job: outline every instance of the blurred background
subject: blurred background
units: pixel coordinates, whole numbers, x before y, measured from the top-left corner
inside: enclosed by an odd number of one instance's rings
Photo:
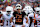
[[[22,9],[27,5],[29,5],[34,9],[36,7],[40,7],[40,0],[0,0],[0,12],[2,10],[3,11],[7,10],[5,8],[8,6],[12,6],[15,10],[15,7],[17,3],[21,4],[23,8]]]

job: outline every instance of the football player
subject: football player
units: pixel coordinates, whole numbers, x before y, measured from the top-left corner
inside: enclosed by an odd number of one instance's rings
[[[23,12],[24,10],[28,17],[28,13],[29,14],[33,12],[33,10],[31,6],[25,6],[25,9],[24,7]]]
[[[35,9],[35,20],[36,22],[34,24],[35,26],[40,27],[40,7],[33,8]]]
[[[13,13],[13,18],[11,18],[11,24],[13,27],[15,26],[15,27],[25,27],[26,25],[23,23],[23,20],[25,16],[25,19],[26,19],[26,23],[28,22],[28,19],[25,12],[22,11],[22,6],[19,4],[16,5],[16,9],[17,11],[16,11]],[[12,19],[14,19],[15,18],[15,21],[14,24],[13,24]],[[13,24],[13,25],[12,24]]]
[[[35,13],[32,13],[28,15],[29,21],[29,27],[31,27],[31,25],[34,27],[34,23],[33,25],[34,21],[33,23],[34,19],[34,16],[33,18],[34,14]]]
[[[33,13],[33,10],[31,6],[25,6],[25,8],[23,9],[25,12],[27,16],[32,13]],[[28,23],[30,23],[33,21],[30,22],[31,19],[29,17],[28,20],[29,18]],[[31,24],[28,25],[30,26]]]
[[[2,17],[3,13],[2,15],[2,11],[0,11],[0,27],[1,27],[2,24],[3,26],[3,21],[4,21]]]
[[[40,20],[39,19],[40,19],[40,7],[37,7],[35,8],[35,12],[28,15],[28,18],[32,19],[30,21],[31,23],[30,24],[32,24],[33,23],[33,25],[31,26],[31,25],[29,27],[38,27],[37,25],[40,24]],[[40,26],[39,27],[40,27]]]
[[[4,27],[6,27],[7,26],[7,22],[8,20],[8,27],[12,27],[10,25],[10,20],[12,16],[13,8],[14,7],[8,6],[6,8],[6,12],[3,12],[4,23]]]

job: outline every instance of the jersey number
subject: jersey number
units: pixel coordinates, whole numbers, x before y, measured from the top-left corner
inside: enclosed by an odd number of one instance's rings
[[[22,15],[16,15],[16,19],[17,17],[16,22],[22,22],[22,19],[19,18],[22,18]]]

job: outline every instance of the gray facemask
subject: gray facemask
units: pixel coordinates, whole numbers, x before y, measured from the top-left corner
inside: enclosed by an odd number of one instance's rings
[[[7,11],[7,14],[11,14],[11,11]]]
[[[40,14],[40,11],[37,11],[36,14]]]

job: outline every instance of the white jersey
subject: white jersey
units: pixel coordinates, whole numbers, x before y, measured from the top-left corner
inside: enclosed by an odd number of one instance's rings
[[[3,18],[6,20],[10,19],[12,17],[11,13],[8,17],[6,12],[5,11],[3,14]]]
[[[32,13],[28,15],[28,23],[30,24],[30,18],[29,17],[33,17],[31,18],[34,19],[34,13]],[[34,27],[34,20],[31,21],[33,21],[31,27]]]
[[[35,13],[35,17],[37,21],[37,27],[40,27],[40,15],[36,14]]]
[[[38,26],[40,23],[40,15],[36,14],[35,16],[37,21]]]
[[[35,18],[37,21],[37,25],[39,25],[40,23],[40,15],[36,14],[35,13]],[[32,13],[28,15],[28,19],[29,17],[33,17],[31,18],[34,19],[34,14]],[[33,21],[34,23],[34,20]]]
[[[3,17],[4,23],[4,27],[6,27],[7,22],[8,20],[8,27],[10,27],[10,20],[12,16],[12,14],[8,15],[7,14],[6,12],[3,12]]]
[[[32,13],[28,15],[28,18],[30,21],[29,17],[33,17],[31,18],[34,19],[34,13]]]

